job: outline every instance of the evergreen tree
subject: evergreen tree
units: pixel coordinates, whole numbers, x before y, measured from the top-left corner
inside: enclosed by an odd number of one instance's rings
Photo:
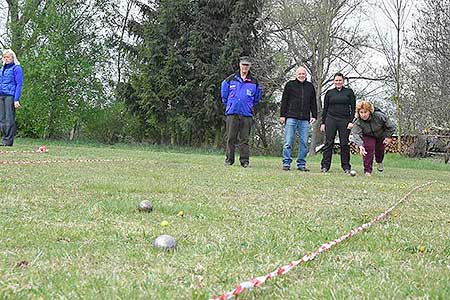
[[[130,76],[127,89],[134,92],[125,97],[131,110],[144,119],[146,137],[152,142],[193,145],[218,145],[221,139],[222,118],[223,110],[220,99],[220,85],[222,80],[237,68],[238,57],[244,53],[252,55],[256,38],[254,23],[259,13],[258,2],[240,1],[215,1],[197,0],[185,1],[177,0],[173,1],[159,0],[154,6],[140,5],[144,18],[142,23],[134,23],[130,28],[130,33],[138,38],[138,43],[130,52],[134,57],[134,67],[135,73]]]

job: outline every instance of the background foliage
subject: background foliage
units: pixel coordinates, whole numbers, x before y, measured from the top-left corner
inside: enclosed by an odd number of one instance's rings
[[[325,1],[277,0],[242,1],[168,0],[143,1],[133,0],[23,0],[3,0],[5,31],[0,36],[0,42],[4,48],[11,47],[15,50],[25,70],[25,81],[21,109],[17,112],[18,132],[22,137],[76,139],[93,139],[108,143],[120,141],[192,146],[222,147],[224,133],[223,108],[220,99],[220,82],[237,69],[238,56],[245,54],[252,56],[255,62],[251,70],[263,86],[263,99],[256,112],[252,142],[255,153],[279,153],[282,129],[278,124],[279,96],[284,84],[298,65],[306,66],[318,91],[318,105],[321,109],[321,96],[331,85],[332,75],[339,70],[349,75],[348,83],[360,98],[368,98],[387,107],[406,134],[422,133],[432,127],[449,127],[450,104],[446,81],[448,77],[450,5],[448,1],[426,0],[420,2],[383,0],[374,5],[358,0]],[[377,26],[376,34],[363,30],[365,16],[379,6],[392,20],[399,13],[404,21],[397,37]],[[323,141],[316,125],[312,131],[312,149]],[[378,66],[371,57],[378,50],[388,69]],[[395,11],[395,5],[405,8],[404,12]],[[407,13],[417,7],[413,14]]]

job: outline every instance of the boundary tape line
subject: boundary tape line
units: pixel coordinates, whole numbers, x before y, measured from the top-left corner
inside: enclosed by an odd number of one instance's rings
[[[346,234],[332,241],[323,244],[313,252],[304,256],[299,260],[293,261],[286,265],[282,266],[271,272],[265,275],[254,278],[252,280],[239,283],[236,288],[217,297],[210,298],[210,300],[225,300],[237,296],[246,290],[259,286],[269,279],[286,274],[293,268],[302,263],[312,260],[320,254],[328,250],[332,247],[363,231],[384,218],[394,209],[414,192],[425,187],[430,185],[436,181],[431,181],[416,187],[411,190],[396,203],[379,215],[374,217],[371,221],[353,229]]]
[[[63,160],[59,159],[61,160],[28,160],[6,161],[0,161],[0,165],[17,165],[38,164],[59,163],[86,162],[120,162],[131,161],[127,159],[75,159]]]
[[[44,146],[40,146],[38,149],[34,150],[0,150],[0,155],[5,154],[9,154],[26,153],[43,153],[48,152],[47,148]]]
[[[17,165],[38,164],[59,163],[82,162],[121,162],[130,161],[127,159],[70,159],[66,160],[58,159],[54,159],[52,160],[18,160],[12,161],[0,160],[0,165]],[[44,153],[49,151],[45,146],[40,146],[37,150],[0,150],[0,154],[7,154],[28,153]]]

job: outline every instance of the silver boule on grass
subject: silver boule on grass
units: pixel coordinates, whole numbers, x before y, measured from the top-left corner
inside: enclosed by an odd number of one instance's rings
[[[144,200],[139,203],[139,205],[138,210],[142,212],[151,212],[153,209],[153,205],[151,201],[147,200]]]
[[[357,174],[356,170],[351,170],[350,173],[351,176],[353,177],[357,175]]]
[[[162,250],[171,250],[175,249],[177,245],[176,241],[172,236],[164,234],[155,239],[154,244],[153,242],[154,247],[155,247]]]

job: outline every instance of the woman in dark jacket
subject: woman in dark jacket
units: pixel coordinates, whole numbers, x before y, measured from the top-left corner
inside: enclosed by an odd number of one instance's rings
[[[321,172],[326,172],[330,169],[336,133],[339,132],[341,166],[345,173],[349,174],[351,169],[350,160],[349,133],[353,125],[352,121],[355,114],[355,109],[356,99],[352,89],[347,88],[343,86],[344,82],[344,75],[341,73],[336,73],[334,77],[334,82],[335,88],[328,91],[327,92],[324,99],[324,107],[322,117],[322,123],[320,127],[321,132],[325,132],[326,140],[323,152],[323,158],[321,162]]]
[[[371,176],[374,157],[377,163],[377,168],[381,173],[384,169],[383,164],[385,146],[392,142],[392,136],[395,132],[395,127],[392,121],[380,110],[375,110],[373,104],[367,101],[359,101],[356,106],[356,114],[357,118],[351,132],[355,143],[359,148],[359,152],[363,157],[364,171],[366,176]]]
[[[20,104],[19,100],[21,95],[22,88],[23,72],[19,62],[16,57],[15,53],[10,49],[5,49],[2,56],[3,62],[3,66],[0,70],[0,127],[3,137],[1,146],[12,146],[13,144],[16,131],[15,118],[15,109],[19,108]]]

